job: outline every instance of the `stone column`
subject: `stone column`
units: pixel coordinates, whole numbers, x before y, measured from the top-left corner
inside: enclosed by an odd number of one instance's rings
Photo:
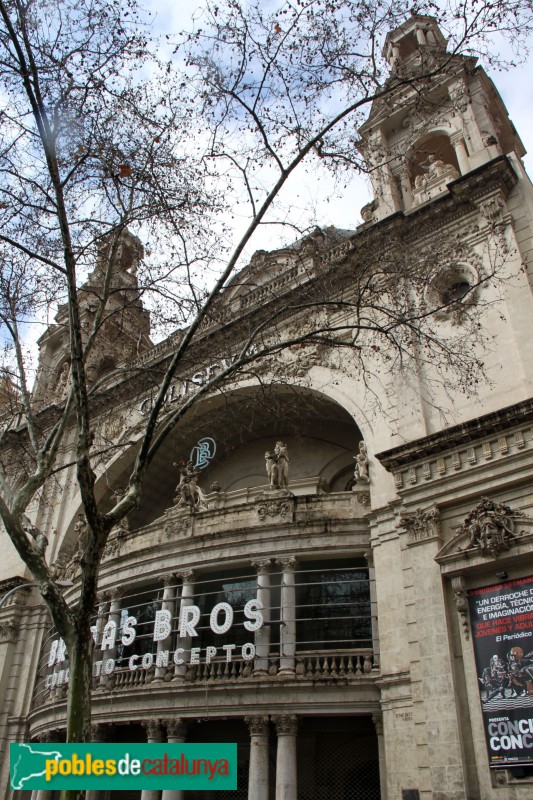
[[[95,648],[95,659],[99,658],[99,652],[102,639],[103,630],[106,622],[109,611],[109,604],[110,598],[108,593],[104,592],[98,596],[97,600],[98,604],[98,608],[97,617],[95,625],[96,631],[96,640],[97,644]]]
[[[182,587],[180,605],[180,622],[183,609],[188,606],[194,605],[194,570],[187,570],[176,573],[176,577],[181,578],[182,582]],[[191,645],[191,636],[181,637],[178,636],[177,640],[176,649],[181,648],[185,651],[181,656],[185,663],[189,656]],[[187,670],[187,663],[179,664],[175,665],[173,681],[184,681]]]
[[[257,599],[263,604],[263,610],[262,612],[265,624],[259,630],[255,632],[255,642],[256,654],[253,673],[255,675],[264,675],[268,674],[269,664],[270,642],[271,601],[270,584],[270,575],[271,559],[267,559],[262,561],[253,561],[251,565],[257,569]]]
[[[124,591],[123,587],[117,587],[110,592],[110,606],[108,615],[106,625],[110,622],[114,622],[116,626],[116,634],[115,645],[111,648],[102,649],[102,660],[99,685],[104,686],[109,683],[110,676],[106,671],[106,664],[110,659],[115,660],[117,656],[117,648],[116,643],[118,640],[121,616],[121,600]]]
[[[98,743],[106,742],[106,724],[91,724],[91,742]],[[101,790],[97,789],[92,789],[87,791],[86,789],[85,800],[98,800],[102,795]]]
[[[175,616],[176,605],[175,601],[176,589],[176,578],[174,573],[169,573],[162,576],[164,587],[163,591],[162,610],[166,610],[170,612],[172,627]],[[166,651],[171,651],[173,647],[173,634],[171,631],[170,635],[163,640],[157,642],[157,650],[155,676],[153,683],[161,682],[165,677],[169,671],[168,666],[157,666],[157,661],[161,652]]]
[[[149,720],[143,724],[147,734],[147,743],[160,743],[164,741],[164,731],[160,720],[156,719],[154,720]],[[141,795],[141,800],[161,800],[161,790],[143,789]]]
[[[296,631],[295,606],[296,597],[295,588],[295,570],[298,562],[294,556],[279,559],[275,562],[282,567],[281,595],[280,624],[280,661],[279,674],[294,675],[295,669]]]
[[[378,743],[379,772],[380,778],[380,794],[381,800],[387,800],[387,777],[386,768],[385,745],[383,731],[383,720],[381,712],[377,712],[372,715],[372,719],[376,732]]]
[[[404,207],[406,211],[410,210],[413,206],[414,200],[410,178],[408,170],[404,169],[400,176],[400,183],[401,191],[403,199]]]
[[[164,720],[166,726],[168,741],[169,744],[180,744],[185,742],[186,736],[187,725],[186,721],[180,718]],[[183,800],[184,796],[184,790],[180,789],[165,789],[162,793],[162,800]]]
[[[39,789],[41,790],[33,789],[31,796],[31,800],[53,800],[54,794],[54,790],[44,789]]]
[[[250,749],[248,795],[248,800],[268,800],[269,794],[269,741],[268,716],[259,716],[257,717],[246,717],[245,721],[250,731]]]
[[[297,800],[297,756],[296,752],[297,716],[282,716],[274,719],[277,732],[277,754],[275,800]]]
[[[457,133],[450,137],[450,141],[455,151],[461,175],[467,174],[470,170],[470,164],[468,155],[462,133]]]
[[[370,608],[373,656],[373,670],[379,670],[380,660],[380,651],[378,625],[377,602],[375,575],[375,571],[373,555],[372,549],[363,554],[368,566],[369,582]]]
[[[389,51],[388,62],[390,66],[393,70],[398,66],[400,58],[400,52],[398,44],[392,44]]]
[[[60,736],[60,731],[56,730],[52,730],[37,737],[37,741],[42,744],[64,741],[64,737]],[[53,800],[54,790],[45,789],[35,790],[32,791],[31,800]]]
[[[425,32],[421,27],[417,26],[416,25],[415,32],[417,41],[419,45],[426,45],[427,43]]]

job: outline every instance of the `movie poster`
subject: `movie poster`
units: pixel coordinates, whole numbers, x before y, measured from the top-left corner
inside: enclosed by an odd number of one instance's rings
[[[479,687],[490,766],[494,768],[533,764],[533,576],[469,591],[469,608]]]

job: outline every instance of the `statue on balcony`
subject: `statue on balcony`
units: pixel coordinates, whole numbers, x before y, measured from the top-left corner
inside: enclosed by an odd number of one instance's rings
[[[460,173],[450,164],[444,162],[440,159],[436,158],[435,154],[430,154],[427,161],[428,165],[428,175],[430,180],[440,178],[445,176],[450,180],[458,178]]]
[[[278,479],[277,476],[277,461],[276,457],[273,452],[269,451],[265,451],[265,462],[266,470],[269,482],[271,488],[277,488]]]
[[[277,470],[278,488],[288,488],[288,482],[289,462],[288,449],[286,444],[280,441],[277,441],[274,452],[277,460]]]
[[[178,506],[188,506],[192,514],[208,508],[204,493],[198,485],[198,478],[200,474],[200,470],[194,467],[192,461],[189,461],[186,466],[180,468],[180,481],[176,488],[176,494],[174,500],[174,504]]]
[[[80,564],[91,541],[92,536],[92,532],[90,527],[83,512],[78,513],[77,521],[74,527],[74,531],[77,542],[77,551],[74,557],[77,563]]]
[[[357,483],[369,483],[369,464],[367,450],[365,443],[362,439],[359,443],[359,453],[354,457],[355,463],[354,477]]]
[[[114,488],[111,494],[111,498],[115,505],[119,503],[126,495],[127,491],[122,485],[118,484]],[[120,532],[128,532],[130,528],[128,516],[126,515],[116,526]]]
[[[286,489],[288,485],[289,458],[287,445],[284,442],[278,441],[273,452],[268,450],[265,454],[265,460],[267,475],[269,479],[270,488],[275,489]]]

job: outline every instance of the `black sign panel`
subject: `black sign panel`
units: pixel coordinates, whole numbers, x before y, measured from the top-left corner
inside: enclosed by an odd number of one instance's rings
[[[494,768],[533,764],[533,576],[469,591],[469,607],[480,694],[490,766]]]

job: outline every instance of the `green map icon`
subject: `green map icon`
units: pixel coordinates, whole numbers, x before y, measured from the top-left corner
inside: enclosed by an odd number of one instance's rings
[[[51,759],[58,761],[62,756],[61,752],[49,749],[43,750],[43,746],[21,743],[19,744],[11,744],[10,751],[11,762],[10,767],[11,789],[18,790],[32,787],[27,783],[33,779],[40,779],[39,784],[45,776],[45,763]]]

